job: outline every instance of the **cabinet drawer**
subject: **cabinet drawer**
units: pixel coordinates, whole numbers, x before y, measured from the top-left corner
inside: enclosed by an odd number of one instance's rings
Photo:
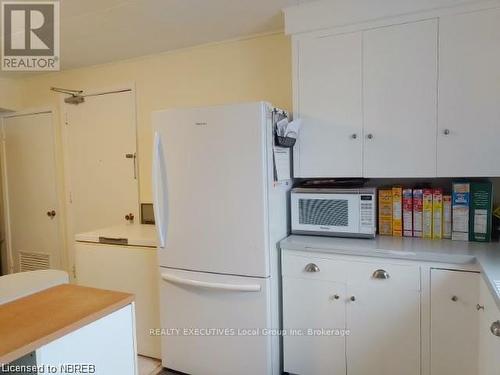
[[[393,264],[384,260],[379,262],[351,261],[344,260],[328,259],[312,256],[301,256],[285,254],[283,258],[283,276],[304,278],[309,279],[330,281],[344,283],[351,285],[382,286],[386,286],[393,288],[412,290],[420,290],[420,267],[417,265],[407,264]],[[384,270],[388,278],[377,278],[373,276],[377,270],[382,277]],[[307,266],[311,268],[317,267],[316,272],[306,271]]]
[[[285,254],[283,258],[282,272],[283,276],[308,279],[321,280],[345,283],[347,278],[347,262],[339,261],[311,256],[300,256]],[[311,265],[317,267],[316,272],[307,271],[306,268]]]
[[[392,288],[411,290],[420,290],[421,285],[420,280],[420,268],[418,265],[394,264],[389,263],[385,260],[381,262],[348,262],[347,283],[350,285],[385,286]]]

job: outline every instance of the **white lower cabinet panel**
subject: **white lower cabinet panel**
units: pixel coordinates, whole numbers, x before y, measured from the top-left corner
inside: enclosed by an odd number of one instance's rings
[[[431,278],[431,375],[473,375],[478,373],[478,323],[479,283],[480,273],[435,269],[431,269]]]
[[[493,335],[491,331],[491,327],[494,322],[500,321],[500,311],[492,298],[491,293],[484,281],[481,281],[480,286],[480,306],[481,308],[479,322],[479,375],[500,375],[500,337]]]
[[[323,329],[323,335],[285,336],[283,342],[285,371],[295,374],[366,375],[421,375],[421,353],[420,270],[418,265],[385,260],[371,261],[361,258],[355,260],[337,259],[328,259],[317,254],[300,257],[284,252],[283,259],[283,302],[283,327],[287,332],[294,329]],[[324,335],[331,328],[346,329],[346,336]]]
[[[265,278],[253,278],[176,270],[161,267],[160,272],[160,284],[161,326],[164,331],[162,338],[162,363],[164,367],[193,375],[272,374],[271,364],[271,336],[262,331],[271,328],[270,303],[270,280]]]
[[[287,332],[283,339],[284,363],[284,371],[296,374],[310,374],[321,375],[346,373],[345,342],[345,337],[341,335],[335,335],[335,330],[345,330],[345,308],[346,288],[345,284],[318,280],[308,280],[300,278],[287,277],[283,279],[283,325]],[[318,335],[313,334],[313,329]]]
[[[354,375],[420,375],[420,291],[398,285],[384,285],[384,280],[374,280],[372,286],[362,285],[348,286],[347,321],[347,329],[351,332],[347,338],[347,374]]]
[[[134,311],[133,304],[125,307],[83,327],[60,338],[42,347],[36,351],[36,358],[37,364],[59,369],[54,373],[59,375],[79,373],[69,366],[65,367],[64,365],[95,365],[95,372],[88,372],[97,375],[109,375],[113,374],[128,375],[137,375],[137,357],[135,337],[135,326]],[[88,371],[92,371],[87,368],[78,371]]]

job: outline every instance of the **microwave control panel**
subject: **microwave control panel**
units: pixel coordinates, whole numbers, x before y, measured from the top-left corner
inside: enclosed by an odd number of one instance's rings
[[[371,234],[376,232],[375,216],[376,208],[375,204],[376,198],[375,200],[375,195],[371,194],[360,194],[360,233],[366,233]]]

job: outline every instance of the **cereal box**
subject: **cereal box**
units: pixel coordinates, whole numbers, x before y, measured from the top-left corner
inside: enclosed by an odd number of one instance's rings
[[[467,241],[469,240],[469,215],[470,193],[470,183],[453,183],[452,196],[452,240]]]
[[[413,237],[422,237],[423,225],[423,189],[414,189],[413,192]]]
[[[430,239],[432,238],[432,232],[433,224],[432,226],[433,209],[432,205],[433,197],[433,189],[424,189],[423,192],[423,238]]]
[[[469,229],[469,241],[488,242],[491,240],[492,214],[492,184],[489,182],[474,182],[470,184],[470,206]]]
[[[446,239],[451,239],[452,235],[452,199],[451,195],[443,195],[443,238]]]
[[[442,189],[438,188],[433,190],[433,199],[432,204],[433,210],[432,227],[433,225],[432,234],[433,239],[442,239],[443,227],[443,194]]]
[[[393,209],[393,236],[397,237],[401,237],[403,233],[403,229],[402,206],[402,187],[392,187]]]
[[[412,189],[404,189],[402,193],[403,207],[403,235],[406,237],[413,237],[413,193]]]
[[[378,220],[379,230],[380,235],[392,235],[392,225],[393,219],[392,214],[393,208],[392,193],[392,189],[379,189],[378,194],[379,200],[378,204],[379,216]]]

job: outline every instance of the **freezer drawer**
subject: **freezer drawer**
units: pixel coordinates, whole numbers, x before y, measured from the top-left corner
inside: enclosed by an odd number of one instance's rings
[[[268,374],[272,373],[271,336],[262,331],[271,326],[269,302],[269,279],[221,275],[177,270],[160,267],[160,290],[162,341],[162,361],[164,367],[191,374],[217,375],[228,374]]]

